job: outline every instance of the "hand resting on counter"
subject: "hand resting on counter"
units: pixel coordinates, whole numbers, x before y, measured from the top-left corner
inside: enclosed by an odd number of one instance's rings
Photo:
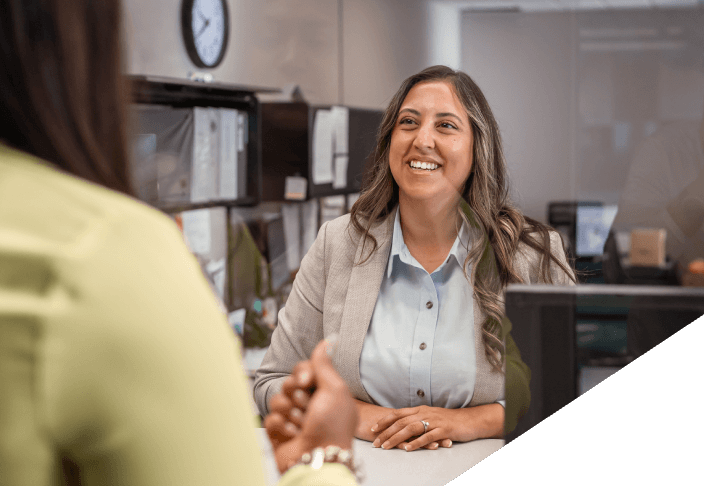
[[[438,448],[427,446],[437,443],[444,447],[451,447],[452,441],[466,442],[483,438],[499,438],[503,437],[504,417],[504,407],[500,404],[496,403],[467,408],[453,409],[425,406],[396,409],[384,416],[372,427],[371,432],[378,435],[373,443],[374,447],[380,447],[387,449],[398,447],[411,451],[422,447],[429,448]],[[427,422],[427,428],[423,423]]]

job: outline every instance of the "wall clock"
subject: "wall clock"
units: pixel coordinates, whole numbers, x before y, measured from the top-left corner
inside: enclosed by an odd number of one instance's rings
[[[229,15],[226,0],[182,0],[182,32],[186,49],[190,58],[196,66],[204,68],[213,68],[219,65],[223,59],[227,48],[229,33]]]

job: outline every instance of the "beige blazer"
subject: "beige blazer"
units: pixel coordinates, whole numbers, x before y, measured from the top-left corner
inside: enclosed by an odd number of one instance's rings
[[[386,219],[375,224],[369,232],[377,239],[378,249],[363,265],[356,265],[363,253],[366,258],[371,249],[368,243],[363,248],[361,235],[350,225],[350,214],[323,224],[313,245],[304,258],[285,306],[279,313],[278,325],[272,336],[271,344],[255,377],[254,397],[262,415],[267,415],[269,399],[280,390],[282,383],[298,361],[307,359],[318,342],[333,333],[338,333],[340,342],[332,362],[355,398],[370,403],[375,403],[362,386],[359,369],[359,360],[390,253],[395,210]],[[481,337],[481,328],[486,316],[474,298],[474,312],[476,371],[475,387],[470,406],[492,403],[504,398],[504,374],[493,369],[486,358]],[[523,245],[517,253],[516,268],[526,284],[538,282],[539,269],[537,252]],[[561,241],[556,232],[551,232],[551,245],[553,253],[566,263]],[[566,284],[572,281],[563,272],[553,269],[553,282]],[[479,230],[471,228],[471,242],[480,237]],[[529,375],[522,378],[527,389]],[[520,362],[520,354],[516,351],[514,358]]]

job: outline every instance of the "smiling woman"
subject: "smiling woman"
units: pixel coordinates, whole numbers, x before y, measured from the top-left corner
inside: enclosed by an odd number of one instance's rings
[[[383,448],[432,449],[451,446],[452,442],[498,437],[512,429],[529,404],[528,382],[530,374],[513,342],[503,308],[503,290],[509,282],[574,284],[574,276],[565,256],[560,237],[548,227],[523,215],[509,200],[505,164],[498,127],[484,96],[468,75],[435,65],[405,80],[385,111],[379,131],[374,159],[360,197],[348,215],[323,225],[316,241],[304,260],[255,383],[255,397],[262,413],[268,412],[269,401],[298,360],[307,358],[318,339],[339,332],[341,344],[333,361],[357,400],[360,422],[355,435]],[[507,407],[506,392],[515,399]]]
[[[399,190],[399,209],[404,241],[413,256],[429,274],[433,273],[446,258],[458,234],[455,222],[459,215],[456,209],[460,192],[471,171],[473,137],[468,117],[451,85],[442,80],[417,84],[408,93],[399,111],[398,121],[393,129],[389,153],[389,167]],[[414,228],[414,221],[420,223]]]

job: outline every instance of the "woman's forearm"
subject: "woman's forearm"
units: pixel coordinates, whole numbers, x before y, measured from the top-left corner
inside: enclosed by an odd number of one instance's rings
[[[505,418],[504,407],[498,403],[493,403],[474,407],[450,410],[453,415],[456,415],[458,428],[455,433],[458,440],[463,442],[487,438],[503,438],[504,432],[504,422]]]
[[[406,450],[414,450],[420,447],[424,447],[432,442],[439,443],[447,439],[451,441],[464,442],[487,438],[502,438],[504,429],[504,408],[499,402],[475,407],[456,409],[450,409],[428,406],[423,406],[393,410],[387,415],[379,420],[377,428],[378,437],[375,442],[375,446],[380,446],[384,449],[390,449],[407,442]],[[425,433],[418,425],[422,423],[427,423],[427,429]],[[367,413],[371,419],[375,411],[371,409]],[[360,428],[359,432],[366,433],[366,424],[364,429]],[[450,443],[443,447],[450,447]]]
[[[437,428],[442,430],[440,440],[449,438],[454,441],[464,442],[487,438],[502,438],[504,434],[504,423],[505,417],[504,408],[500,403],[495,403],[459,409],[449,409],[423,406],[415,408],[401,409],[395,410],[355,400],[359,417],[359,422],[355,436],[361,439],[373,441],[381,431],[385,430],[398,420],[403,425],[409,422],[427,420],[430,424],[430,430]],[[380,425],[378,432],[372,432],[371,428],[378,424]]]
[[[354,399],[357,410],[359,419],[355,437],[372,442],[376,438],[377,434],[371,431],[371,428],[382,418],[388,415],[393,409],[383,407]]]

